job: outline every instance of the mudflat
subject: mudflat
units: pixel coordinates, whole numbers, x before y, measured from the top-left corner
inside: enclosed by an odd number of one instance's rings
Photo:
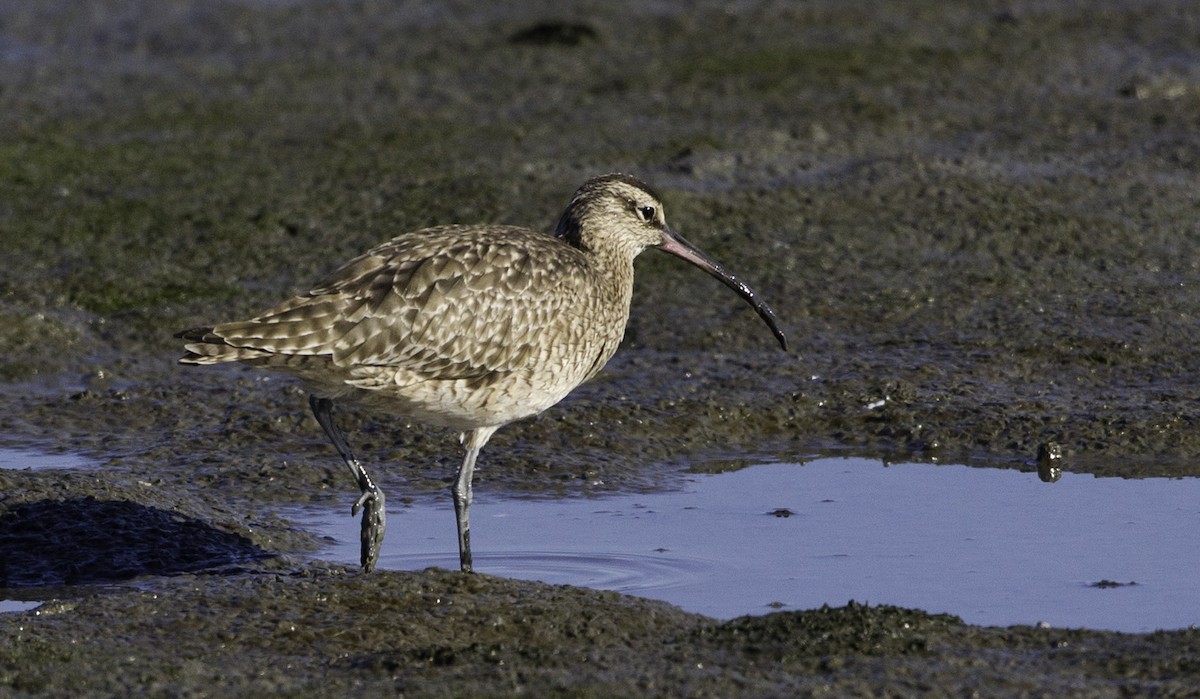
[[[479,489],[566,496],[669,487],[679,469],[721,469],[752,461],[840,454],[1024,468],[1044,442],[1061,446],[1064,469],[1111,477],[1197,476],[1200,448],[1197,352],[1200,144],[1200,15],[1187,1],[1110,3],[744,2],[673,5],[524,3],[519,7],[301,2],[0,4],[0,355],[0,446],[84,455],[94,466],[65,470],[0,470],[0,583],[6,596],[50,600],[34,611],[0,614],[0,691],[20,696],[141,692],[157,695],[564,695],[1051,694],[1056,696],[1187,695],[1200,683],[1195,629],[1140,635],[1027,627],[977,628],[945,615],[860,604],[718,622],[657,603],[609,593],[437,571],[360,573],[309,559],[317,542],[277,513],[301,501],[333,506],[353,487],[292,381],[248,369],[179,368],[177,329],[250,315],[310,285],[339,263],[403,231],[446,222],[519,224],[549,230],[575,187],[593,175],[620,170],[650,182],[663,196],[670,225],[752,284],[776,309],[793,348],[784,355],[750,309],[707,275],[651,250],[640,257],[632,317],[621,351],[601,375],[542,416],[500,430],[480,458]],[[350,409],[341,420],[395,504],[446,489],[460,456],[453,435]]]

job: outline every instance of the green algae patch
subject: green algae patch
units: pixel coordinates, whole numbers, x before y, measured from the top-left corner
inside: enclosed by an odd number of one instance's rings
[[[939,72],[949,73],[957,68],[962,60],[960,54],[952,49],[905,45],[894,43],[869,43],[853,46],[797,46],[791,51],[774,46],[767,47],[732,42],[721,44],[717,51],[708,53],[688,66],[687,72],[679,77],[685,80],[703,82],[728,79],[741,79],[752,89],[767,91],[788,87],[832,87],[852,82],[856,84],[891,84],[928,79]]]
[[[77,323],[58,319],[39,311],[20,309],[16,312],[0,312],[0,355],[5,359],[0,365],[0,381],[15,381],[26,380],[42,374],[57,372],[62,368],[56,357],[76,349],[83,333]]]

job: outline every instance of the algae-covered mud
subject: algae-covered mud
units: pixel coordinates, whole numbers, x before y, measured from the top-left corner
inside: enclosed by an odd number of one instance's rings
[[[1199,685],[1194,630],[1138,635],[1028,628],[984,629],[918,611],[860,605],[718,622],[655,603],[605,593],[433,571],[363,576],[305,558],[319,542],[278,513],[301,502],[339,508],[352,485],[293,382],[242,368],[178,368],[175,330],[251,314],[309,285],[340,262],[402,231],[443,222],[502,222],[549,229],[576,186],[596,173],[628,171],[659,189],[672,226],[753,285],[776,310],[793,347],[783,354],[749,309],[713,279],[652,250],[643,255],[624,347],[603,374],[541,417],[502,429],[481,456],[477,490],[563,497],[669,488],[679,472],[836,453],[1024,468],[1045,442],[1061,447],[1063,469],[1106,476],[1195,476],[1200,469],[1200,362],[1194,349],[1199,299],[1200,13],[1188,2],[869,3],[865,2],[529,3],[503,8],[467,3],[231,2],[0,3],[0,447],[87,460],[63,469],[13,456],[0,471],[0,579],[6,599],[51,600],[37,609],[0,614],[0,694],[316,694],[359,689],[373,693],[763,695],[834,693],[1184,695]],[[459,459],[454,435],[348,409],[343,424],[395,505],[443,491]]]

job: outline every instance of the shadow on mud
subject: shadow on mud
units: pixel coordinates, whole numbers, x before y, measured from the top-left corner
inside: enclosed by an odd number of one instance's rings
[[[164,510],[127,501],[105,501],[92,498],[75,498],[64,500],[41,500],[10,507],[0,518],[0,587],[15,587],[114,582],[142,575],[175,574],[246,562],[271,555],[240,535],[220,530],[200,520]]]

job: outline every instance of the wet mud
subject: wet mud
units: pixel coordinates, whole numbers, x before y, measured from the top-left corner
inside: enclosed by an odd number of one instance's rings
[[[175,330],[250,314],[306,287],[338,263],[403,230],[445,222],[499,222],[550,228],[578,183],[616,169],[647,179],[663,194],[671,225],[753,285],[774,306],[793,348],[784,354],[750,309],[712,279],[651,250],[640,259],[631,321],[622,351],[598,378],[540,417],[501,429],[481,456],[478,489],[566,496],[669,487],[680,472],[838,453],[1031,469],[1041,444],[1058,445],[1060,469],[1121,477],[1198,475],[1200,448],[1196,337],[1200,142],[1200,14],[1186,1],[1092,3],[697,3],[690,6],[526,3],[518,7],[291,2],[0,4],[0,446],[88,455],[97,466],[73,471],[0,469],[0,580],[8,597],[52,599],[38,610],[0,615],[0,690],[16,694],[326,694],[330,687],[420,695],[513,694],[779,695],[833,693],[1185,695],[1197,685],[1195,631],[1133,635],[1029,628],[983,629],[924,612],[858,605],[718,623],[655,603],[597,592],[433,571],[360,575],[305,558],[317,542],[274,513],[302,501],[343,508],[352,485],[293,382],[248,368],[178,368]],[[454,435],[346,409],[343,425],[397,507],[408,497],[442,497],[460,457]]]

